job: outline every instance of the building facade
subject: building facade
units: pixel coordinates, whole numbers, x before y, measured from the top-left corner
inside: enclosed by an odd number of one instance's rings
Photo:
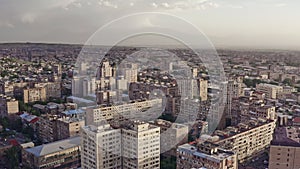
[[[75,137],[71,138],[55,142],[38,146],[30,148],[24,149],[22,151],[22,162],[23,166],[35,169],[51,169],[56,168],[63,169],[76,168],[80,167],[81,162],[80,161],[80,142],[81,138],[79,137]]]

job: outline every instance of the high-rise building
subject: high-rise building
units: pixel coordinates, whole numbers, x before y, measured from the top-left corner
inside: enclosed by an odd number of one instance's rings
[[[85,169],[93,168],[98,169],[134,169],[138,168],[151,169],[159,169],[160,163],[160,128],[150,124],[142,122],[135,121],[133,122],[128,122],[123,124],[121,128],[115,129],[108,124],[101,123],[103,124],[96,126],[92,125],[86,126],[82,128],[82,144],[81,142],[82,149],[81,154],[82,168]]]
[[[208,96],[208,81],[204,79],[200,78],[199,81],[200,98],[201,101],[206,101]]]
[[[165,120],[159,119],[158,119],[154,121],[153,125],[160,127],[161,131],[160,146],[161,152],[165,153],[166,152],[168,151],[168,154],[175,156],[176,156],[176,149],[178,145],[184,144],[188,142],[188,138],[189,126],[183,124],[177,123],[173,123]]]
[[[157,118],[161,115],[162,109],[162,99],[151,99],[153,100],[148,100],[132,101],[128,103],[116,105],[106,106],[106,105],[89,108],[86,111],[86,121],[87,125],[91,124],[95,125],[102,121],[103,120],[110,121],[108,122],[115,120],[118,122],[127,119],[136,120],[134,119],[147,120],[152,120]]]
[[[148,123],[140,122],[136,121],[129,124],[122,129],[122,145],[123,165],[123,169],[135,169],[139,168],[148,169],[160,169],[160,127],[155,126]]]
[[[121,129],[115,129],[111,128],[109,124],[104,124],[96,127],[92,125],[86,126],[82,128],[81,154],[81,169],[88,169],[92,168],[97,169],[122,169],[122,154],[121,139],[122,141],[121,134]]]

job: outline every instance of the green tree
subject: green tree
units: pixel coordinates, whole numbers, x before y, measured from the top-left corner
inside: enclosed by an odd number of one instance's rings
[[[289,85],[290,87],[292,84],[292,80],[289,78],[285,78],[283,82],[281,83]]]
[[[20,151],[19,148],[18,148],[14,146],[13,147],[6,150],[5,149],[4,155],[7,160],[6,159],[8,167],[11,169],[18,169],[19,167],[19,155]]]

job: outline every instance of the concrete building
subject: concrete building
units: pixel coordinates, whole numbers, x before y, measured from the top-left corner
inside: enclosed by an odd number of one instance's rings
[[[103,120],[111,121],[112,120],[121,121],[125,119],[138,120],[151,120],[155,119],[161,115],[162,109],[162,99],[155,99],[151,100],[148,100],[132,101],[129,103],[122,104],[118,105],[106,106],[107,105],[100,106],[93,108],[88,108],[86,111],[86,124],[89,125],[94,124],[92,125],[97,125],[97,123],[102,121]]]
[[[202,101],[206,101],[208,96],[208,81],[204,79],[200,78],[202,79],[199,79],[199,84],[200,96],[200,100]]]
[[[53,115],[47,114],[40,117],[37,123],[37,132],[38,136],[42,141],[46,143],[64,139],[75,136],[79,136],[80,134],[81,127],[85,125],[85,120],[81,117],[74,117],[66,116],[60,117],[56,115]]]
[[[99,169],[134,169],[138,168],[151,169],[159,169],[160,163],[160,128],[147,123],[135,121],[136,122],[128,122],[123,124],[121,128],[114,129],[108,124],[103,123],[97,127],[92,125],[86,126],[82,128],[82,151],[81,156],[82,164],[81,168],[86,169],[92,168]]]
[[[6,117],[8,116],[19,112],[19,105],[17,100],[8,96],[1,94],[0,95],[0,117]]]
[[[173,116],[175,117],[179,114],[180,110],[180,97],[181,99],[179,88],[177,83],[175,79],[170,75],[166,73],[161,72],[157,70],[150,69],[139,73],[138,76],[138,82],[130,83],[129,90],[129,97],[131,100],[142,99],[149,99],[151,92],[159,91],[160,90],[166,97],[166,106],[164,114],[168,114]]]
[[[274,85],[270,84],[263,83],[259,84],[256,87],[256,91],[261,92],[266,94],[266,98],[271,99],[276,99],[278,94],[282,92],[283,92],[283,87],[281,86]]]
[[[184,169],[199,168],[220,169],[237,169],[238,167],[237,155],[235,152],[227,150],[221,148],[216,144],[215,144],[208,142],[203,142],[205,143],[200,143],[192,145],[188,144],[185,144],[178,147],[177,152],[177,169]]]
[[[47,85],[48,84],[45,83],[41,84],[37,84],[32,88],[27,88],[23,89],[23,97],[24,103],[27,103],[39,101],[46,101],[47,99],[46,91]]]
[[[56,168],[63,169],[76,168],[80,167],[80,142],[81,138],[79,137],[74,137],[72,138],[71,138],[55,142],[38,146],[30,148],[24,149],[22,151],[22,163],[24,167],[27,167],[35,169],[51,169]]]
[[[300,140],[299,135],[300,133],[299,128],[295,127],[278,127],[275,131],[274,138],[271,143],[269,157],[269,168],[272,169],[296,169],[300,168],[300,161],[298,160],[300,157]]]
[[[165,153],[167,151],[170,151],[170,153],[169,154],[176,156],[176,149],[178,145],[180,145],[184,144],[188,142],[188,137],[189,127],[186,125],[177,123],[173,123],[165,120],[159,119],[158,119],[154,121],[153,125],[160,127],[161,131],[160,146],[161,152]],[[171,151],[172,149],[175,149],[175,152]]]
[[[58,140],[65,139],[70,137],[79,136],[80,134],[81,127],[85,126],[85,121],[83,118],[69,117],[63,117],[56,120],[58,121],[56,123],[57,127],[57,134]]]
[[[46,97],[47,99],[52,98],[61,98],[61,83],[59,82],[48,82],[46,86]]]
[[[109,124],[104,124],[97,127],[90,125],[82,128],[81,155],[81,169],[89,169],[91,168],[96,169],[122,169],[122,161],[121,136],[121,129],[115,129],[111,128]]]
[[[124,78],[128,83],[137,82],[138,69],[138,65],[134,63],[121,63],[118,67],[117,73],[118,71],[118,76],[124,76]]]
[[[276,121],[270,120],[255,119],[251,119],[244,123],[240,123],[236,126],[230,126],[223,130],[216,130],[212,138],[214,143],[219,144],[223,148],[237,152],[239,162],[242,162],[256,154],[265,149],[269,146],[271,141],[273,137],[273,133],[276,125]]]
[[[156,126],[147,123],[135,121],[135,122],[128,124],[122,128],[122,145],[123,165],[123,169],[135,169],[139,168],[148,169],[160,169],[160,128]]]

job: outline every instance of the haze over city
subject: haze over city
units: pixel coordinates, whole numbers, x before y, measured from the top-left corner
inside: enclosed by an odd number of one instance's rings
[[[228,0],[174,0],[170,1],[152,0],[129,0],[125,1],[115,0],[106,1],[102,0],[54,0],[48,1],[44,0],[40,1],[32,0],[23,1],[13,0],[2,0],[0,8],[0,42],[35,42],[58,43],[69,43],[84,44],[92,34],[105,24],[115,19],[131,14],[139,12],[162,12],[174,15],[182,18],[198,27],[212,42],[218,48],[248,48],[271,49],[298,49],[300,42],[300,25],[298,21],[300,17],[299,8],[300,2],[292,0],[256,0],[250,1]],[[148,18],[137,22],[129,29],[143,25],[151,25],[156,26],[157,18]]]

